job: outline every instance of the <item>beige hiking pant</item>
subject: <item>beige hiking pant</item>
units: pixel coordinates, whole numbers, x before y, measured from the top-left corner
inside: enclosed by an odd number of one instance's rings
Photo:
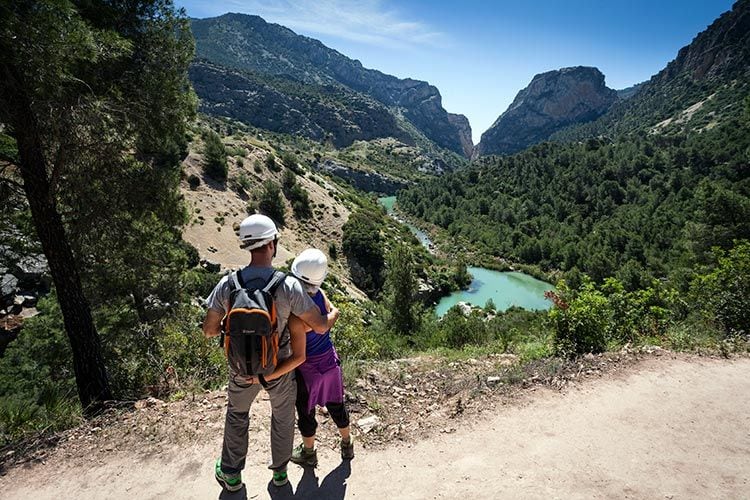
[[[248,446],[249,411],[252,403],[262,387],[260,384],[246,385],[236,383],[231,375],[228,390],[228,404],[225,423],[221,465],[222,472],[235,473],[244,469]],[[294,435],[296,390],[295,373],[293,371],[275,380],[269,381],[267,390],[272,407],[271,428],[271,461],[269,468],[275,471],[284,470],[291,456]]]

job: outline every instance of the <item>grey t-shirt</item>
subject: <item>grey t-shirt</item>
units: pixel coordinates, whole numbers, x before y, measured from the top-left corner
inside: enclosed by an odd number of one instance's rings
[[[279,341],[279,359],[285,359],[291,356],[290,336],[286,327],[290,313],[298,316],[312,308],[317,308],[310,296],[305,292],[300,281],[291,276],[287,276],[284,281],[277,289],[274,297],[277,313],[278,329],[281,333]],[[219,282],[206,300],[208,307],[224,315],[232,307],[229,303],[231,273],[224,276]],[[254,286],[261,287],[265,285],[275,270],[270,267],[255,267],[247,266],[240,271],[246,286]]]

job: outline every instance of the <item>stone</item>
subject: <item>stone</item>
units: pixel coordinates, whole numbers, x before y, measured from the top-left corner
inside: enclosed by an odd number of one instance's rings
[[[4,299],[12,296],[15,294],[18,284],[18,279],[14,275],[10,274],[4,274],[0,283],[0,298]]]
[[[35,307],[38,301],[38,297],[31,295],[26,294],[26,295],[21,296],[23,297],[23,304],[22,302],[23,307],[27,308],[31,307]]]
[[[496,384],[501,381],[501,377],[497,376],[488,376],[486,380],[487,384]]]
[[[377,416],[374,415],[367,417],[358,420],[357,425],[363,433],[368,433],[372,430],[379,424],[380,420]]]
[[[204,267],[207,271],[212,272],[220,272],[221,268],[221,264],[206,259],[202,259],[201,262],[202,267]]]
[[[49,270],[46,257],[42,254],[36,255],[28,255],[21,258],[14,264],[13,271],[14,275],[18,278],[20,286],[36,289],[39,288],[48,289],[51,284],[51,278],[49,274]]]

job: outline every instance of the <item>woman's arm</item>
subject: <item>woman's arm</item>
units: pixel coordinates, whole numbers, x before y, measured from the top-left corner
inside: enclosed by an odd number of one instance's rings
[[[289,358],[281,361],[273,372],[265,377],[266,382],[276,379],[293,370],[304,362],[306,358],[306,334],[307,328],[304,322],[296,316],[290,315],[287,325],[290,331],[292,354]],[[252,384],[259,383],[258,376],[247,377],[247,381]]]

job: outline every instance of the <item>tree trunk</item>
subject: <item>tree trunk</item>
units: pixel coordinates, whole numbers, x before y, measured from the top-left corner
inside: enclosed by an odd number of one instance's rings
[[[74,369],[79,396],[85,416],[92,416],[102,411],[104,401],[111,400],[112,396],[101,350],[100,338],[94,324],[90,307],[84,295],[79,273],[51,188],[43,152],[41,139],[30,106],[26,107],[26,113],[15,114],[14,133],[17,140],[20,159],[20,169],[34,224],[48,262],[57,293],[57,298],[63,315],[65,328],[72,348]]]

